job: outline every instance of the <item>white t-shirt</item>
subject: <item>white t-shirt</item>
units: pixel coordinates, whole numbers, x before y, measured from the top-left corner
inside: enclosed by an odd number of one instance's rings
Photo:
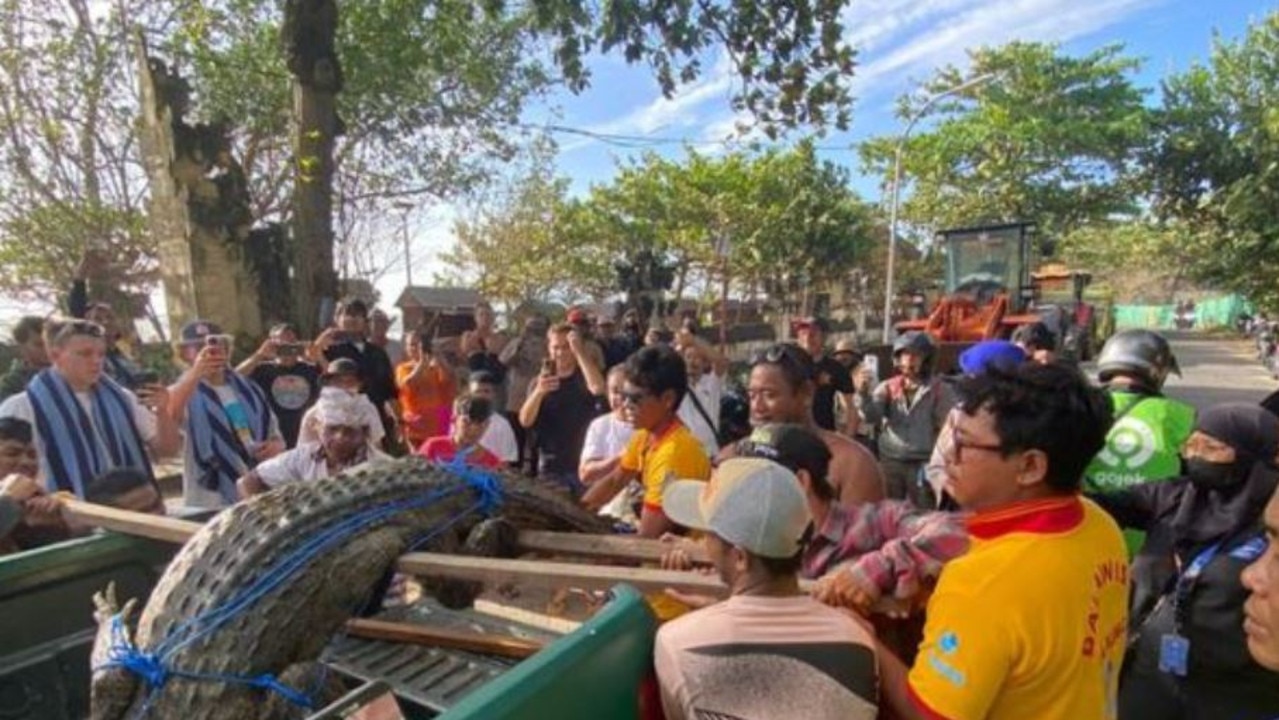
[[[613,458],[622,455],[634,432],[633,426],[611,413],[593,419],[587,430],[580,462]],[[600,509],[598,514],[637,524],[638,520],[632,506],[634,500],[643,490],[639,483],[633,482],[629,486],[620,491]]]
[[[360,405],[362,417],[370,429],[370,441],[375,445],[380,446],[386,433],[377,409],[367,395],[360,393],[358,397],[363,401]],[[303,416],[300,426],[298,445],[311,443],[318,444],[321,438],[319,424],[315,416],[317,411],[316,406],[312,406]]]
[[[519,449],[512,427],[506,417],[498,413],[493,413],[490,418],[487,429],[478,443],[504,463],[516,463],[519,457]]]
[[[31,425],[37,453],[41,459],[40,468],[40,478],[51,492],[57,489],[51,479],[44,477],[46,464],[44,460],[46,450],[36,425],[34,409],[26,392],[22,392],[7,398],[0,406],[0,417],[10,417],[26,421]],[[158,434],[157,418],[153,412],[138,402],[136,395],[126,388],[121,388],[130,406],[138,430],[145,444],[153,442]],[[75,396],[92,423],[93,419],[91,397],[89,393],[76,392]],[[101,444],[102,440],[95,425],[93,434]]]
[[[594,419],[588,427],[585,437],[580,462],[617,457],[623,453],[634,431],[633,427],[610,412]]]
[[[365,460],[331,473],[324,457],[322,447],[317,443],[308,443],[282,453],[259,464],[254,471],[264,484],[273,488],[289,483],[322,479],[334,474],[357,468],[369,463],[386,460],[390,457],[369,446]]]
[[[715,457],[720,449],[717,437],[720,405],[723,392],[723,378],[713,372],[706,372],[692,385],[682,401],[677,413],[678,417],[700,442],[710,457]],[[694,392],[712,423],[708,425],[707,420],[698,409],[692,397]]]

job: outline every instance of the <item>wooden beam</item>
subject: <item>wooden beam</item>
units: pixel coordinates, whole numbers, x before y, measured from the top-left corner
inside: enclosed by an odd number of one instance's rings
[[[352,636],[371,639],[463,650],[518,659],[530,657],[544,647],[544,641],[507,635],[489,634],[448,629],[439,627],[361,618],[347,620],[346,631]]]
[[[702,543],[682,538],[673,543],[627,535],[601,535],[539,531],[520,531],[518,543],[523,550],[575,556],[608,558],[612,559],[657,562],[665,553],[677,548],[683,548],[694,562],[709,564],[709,559]]]
[[[164,516],[129,511],[83,501],[68,497],[62,497],[63,512],[68,520],[85,525],[89,525],[161,541],[183,544],[203,526],[199,523]]]
[[[493,584],[512,583],[522,586],[535,586],[551,588],[574,587],[592,590],[606,590],[619,583],[631,584],[644,593],[658,593],[667,588],[688,592],[722,597],[727,595],[727,588],[718,578],[695,572],[669,571],[651,568],[588,565],[562,562],[502,559],[432,553],[410,553],[400,557],[395,564],[398,570],[415,575],[442,576]]]

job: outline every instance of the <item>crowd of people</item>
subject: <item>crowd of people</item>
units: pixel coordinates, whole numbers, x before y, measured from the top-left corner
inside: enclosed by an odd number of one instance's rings
[[[183,507],[216,510],[284,484],[318,479],[399,454],[537,476],[615,520],[618,530],[665,542],[665,568],[717,573],[731,591],[727,601],[669,592],[654,657],[666,717],[873,717],[888,709],[898,718],[1234,718],[1272,720],[1279,712],[1279,494],[1279,420],[1260,406],[1222,405],[1199,412],[1161,392],[1178,363],[1165,339],[1150,331],[1122,331],[1109,340],[1098,358],[1099,385],[1053,355],[1057,340],[1038,324],[963,351],[955,375],[940,372],[937,346],[926,334],[905,333],[892,344],[890,378],[848,338],[829,348],[829,325],[815,317],[796,322],[793,338],[752,355],[742,384],[750,421],[743,429],[727,417],[730,362],[688,322],[677,332],[643,332],[637,314],[596,318],[574,309],[560,325],[534,316],[507,334],[487,304],[476,308],[474,328],[449,345],[420,330],[396,344],[386,315],[354,299],[338,306],[333,325],[308,342],[289,325],[274,326],[265,342],[234,367],[232,339],[211,321],[187,323],[174,346],[183,372],[167,385],[142,371],[118,345],[110,308],[79,318],[23,321],[14,331],[21,354],[0,385],[0,537],[10,551],[80,532],[61,518],[53,491],[143,512],[166,513],[152,461],[181,456]]]

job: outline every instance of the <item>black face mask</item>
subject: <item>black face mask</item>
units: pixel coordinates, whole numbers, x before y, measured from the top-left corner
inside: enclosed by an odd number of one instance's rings
[[[1225,463],[1212,462],[1201,458],[1187,458],[1185,462],[1188,477],[1195,486],[1205,490],[1220,490],[1229,489],[1239,484],[1245,478],[1239,467],[1240,463],[1235,462]]]

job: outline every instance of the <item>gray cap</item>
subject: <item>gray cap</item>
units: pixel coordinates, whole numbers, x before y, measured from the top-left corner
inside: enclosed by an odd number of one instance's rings
[[[680,525],[713,533],[729,543],[758,556],[773,558],[790,558],[800,550],[800,540],[811,520],[806,498],[794,473],[773,461],[760,458],[732,458],[718,465],[710,481],[680,480],[667,485],[663,494],[663,510],[670,519]]]

